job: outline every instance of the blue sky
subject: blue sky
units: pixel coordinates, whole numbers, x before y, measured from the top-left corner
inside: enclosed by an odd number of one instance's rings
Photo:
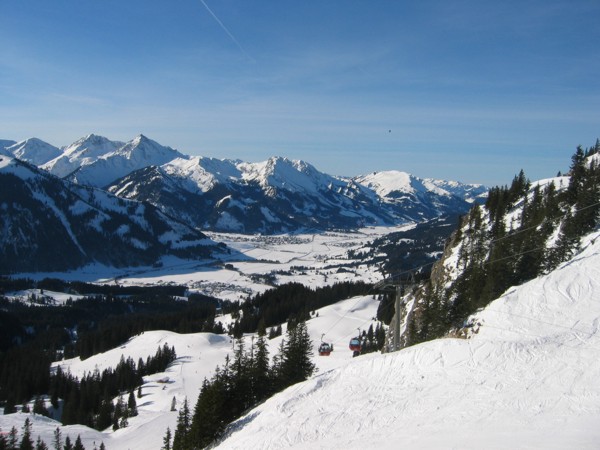
[[[490,184],[508,184],[521,167],[532,180],[551,176],[567,168],[576,145],[591,146],[600,135],[600,4],[597,0],[491,1],[291,0],[143,0],[36,0],[18,1],[0,0],[0,139],[20,140],[35,136],[59,147],[91,133],[126,142],[140,133],[189,154],[258,162],[274,155],[309,161],[319,170],[335,175],[355,175],[396,168],[420,176]]]

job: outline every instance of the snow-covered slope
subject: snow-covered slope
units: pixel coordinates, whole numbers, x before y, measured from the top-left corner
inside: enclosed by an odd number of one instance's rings
[[[142,264],[152,264],[165,255],[178,255],[183,257],[202,258],[208,257],[214,251],[220,253],[223,249],[200,232],[164,214],[153,206],[119,198],[99,189],[77,185],[53,176],[23,161],[6,156],[0,156],[0,273],[13,273],[20,270],[27,271],[61,269],[73,269],[92,262],[99,262],[114,266],[136,266]]]
[[[57,157],[62,153],[60,149],[49,144],[37,138],[32,138],[19,142],[5,148],[5,150],[14,157],[35,165],[41,165]]]
[[[7,150],[7,147],[9,147],[17,143],[15,142],[17,141],[0,139],[0,155],[14,156]]]
[[[600,386],[597,381],[600,377],[600,303],[596,300],[600,287],[600,231],[584,239],[581,253],[553,272],[510,290],[472,318],[473,328],[469,339],[440,339],[384,355],[374,354],[352,359],[346,345],[358,326],[367,327],[378,303],[369,297],[354,298],[320,310],[319,315],[307,323],[315,343],[326,332],[325,339],[336,344],[331,357],[315,357],[321,371],[311,379],[289,388],[248,413],[233,426],[229,435],[217,448],[377,449],[506,448],[595,449],[600,438]],[[175,346],[180,359],[164,373],[146,377],[142,400],[138,402],[139,416],[131,419],[128,428],[100,433],[85,427],[62,427],[63,435],[70,434],[73,440],[80,433],[87,448],[103,440],[109,450],[130,448],[159,449],[167,426],[174,430],[177,413],[170,411],[170,402],[174,395],[180,404],[185,395],[193,405],[203,377],[209,375],[231,349],[229,338],[204,333],[187,335],[156,331],[143,333],[121,347],[83,361],[75,360],[62,362],[75,374],[116,365],[122,354],[136,359],[153,354],[157,346],[165,343]],[[0,426],[4,432],[13,425],[20,429],[25,417],[33,418],[33,437],[40,434],[48,443],[58,423],[39,417],[14,414],[0,417]],[[279,340],[270,342],[271,353],[275,353]],[[167,384],[157,381],[169,377]]]
[[[288,389],[247,414],[234,425],[230,434],[218,448],[227,449],[265,448],[326,449],[390,449],[487,448],[596,449],[600,438],[600,358],[600,303],[597,298],[600,286],[600,233],[587,238],[582,252],[554,272],[512,289],[473,318],[474,330],[469,339],[441,339],[405,349],[396,353],[361,357],[344,367],[327,372]]]
[[[33,421],[33,433],[34,441],[39,434],[48,444],[52,441],[52,432],[60,425],[64,436],[70,435],[72,442],[79,433],[86,447],[92,449],[94,440],[98,446],[103,440],[108,450],[122,450],[131,449],[160,450],[167,426],[174,432],[178,413],[171,410],[171,401],[175,398],[179,409],[186,397],[193,410],[204,377],[210,378],[216,367],[224,364],[226,355],[232,355],[232,342],[228,336],[208,333],[181,334],[165,331],[150,331],[138,335],[120,347],[91,357],[83,361],[78,358],[60,362],[61,367],[76,376],[110,367],[116,367],[122,355],[126,358],[131,357],[135,361],[155,354],[157,347],[167,344],[174,347],[179,358],[164,372],[145,377],[142,389],[142,398],[138,400],[138,416],[129,418],[129,426],[114,432],[110,429],[100,432],[81,426],[62,427],[60,423],[43,417],[23,414],[0,415],[0,427],[5,432],[14,426],[20,431],[26,417]],[[348,340],[357,333],[356,327],[368,328],[376,312],[379,302],[370,295],[346,300],[318,310],[318,316],[308,321],[308,330],[316,348],[324,332],[326,341],[334,343],[334,350],[329,357],[314,357],[320,372],[325,372],[337,367],[344,366],[352,361],[352,355],[347,346]],[[271,357],[276,353],[283,337],[278,337],[268,342]],[[227,324],[231,317],[225,316],[217,319]],[[252,335],[245,336],[247,346],[251,344]]]

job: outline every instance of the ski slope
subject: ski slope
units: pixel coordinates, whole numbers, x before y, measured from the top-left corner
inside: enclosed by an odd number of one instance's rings
[[[509,291],[472,319],[473,327],[469,339],[440,339],[386,355],[366,355],[345,366],[321,374],[303,383],[291,387],[258,407],[233,425],[228,437],[219,444],[218,449],[279,448],[308,449],[435,449],[444,448],[597,449],[600,441],[600,256],[600,233],[584,242],[584,250],[572,260],[547,276],[540,277]]]
[[[54,367],[58,366],[80,378],[86,374],[109,367],[116,367],[122,357],[131,357],[136,363],[140,357],[144,359],[155,354],[158,347],[166,344],[175,347],[178,358],[166,371],[145,377],[142,389],[142,398],[137,399],[138,416],[129,418],[129,426],[115,431],[110,428],[101,432],[80,425],[63,427],[60,423],[44,417],[18,413],[0,417],[0,428],[6,432],[14,425],[20,432],[25,418],[32,420],[32,435],[36,440],[38,435],[47,443],[51,443],[54,430],[60,426],[64,437],[69,435],[73,443],[79,434],[85,446],[90,449],[103,442],[108,450],[123,450],[132,449],[149,450],[160,449],[168,426],[174,433],[178,411],[171,411],[171,402],[175,397],[178,410],[187,397],[192,412],[195,405],[203,380],[212,376],[216,367],[224,364],[226,355],[233,356],[233,341],[229,336],[205,333],[182,334],[161,330],[145,332],[131,339],[122,346],[93,356],[82,361],[79,357],[55,363]],[[314,344],[315,362],[320,373],[348,364],[353,360],[348,344],[349,340],[358,333],[358,328],[366,330],[373,324],[379,302],[370,295],[349,299],[321,309],[315,312],[315,317],[308,321],[307,327]],[[334,350],[329,357],[316,356],[321,337],[324,333],[327,341],[334,344]],[[283,323],[283,336],[268,341],[271,358],[277,351],[287,329]],[[246,348],[251,345],[252,334],[244,337]],[[228,316],[217,318],[226,325],[232,319]]]

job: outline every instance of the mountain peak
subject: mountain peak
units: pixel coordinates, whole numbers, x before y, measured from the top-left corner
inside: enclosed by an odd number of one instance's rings
[[[82,164],[72,176],[73,180],[79,183],[99,187],[103,187],[136,170],[151,166],[159,166],[178,158],[186,158],[186,156],[171,148],[160,144],[141,134],[116,149],[108,149],[94,158],[87,164]]]
[[[33,137],[20,142],[16,143],[11,146],[6,148],[6,150],[17,158],[35,165],[41,165],[59,156],[63,152],[58,148],[53,146],[37,138]]]

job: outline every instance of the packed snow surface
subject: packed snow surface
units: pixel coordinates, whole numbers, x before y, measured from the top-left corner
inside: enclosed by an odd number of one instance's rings
[[[316,376],[308,381],[291,387],[263,404],[238,421],[218,449],[266,449],[290,448],[299,449],[392,449],[487,448],[597,449],[600,438],[600,300],[600,240],[588,240],[583,252],[554,272],[510,290],[471,320],[474,326],[469,339],[442,339],[414,346],[393,354],[363,356],[342,367]]]

